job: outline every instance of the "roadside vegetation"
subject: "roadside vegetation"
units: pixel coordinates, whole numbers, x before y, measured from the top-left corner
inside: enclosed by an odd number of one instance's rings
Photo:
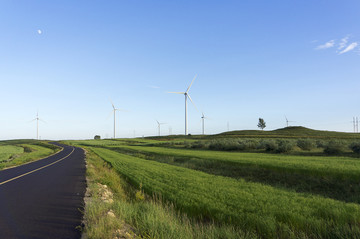
[[[84,225],[83,238],[101,238],[105,239],[122,238],[207,238],[258,238],[256,235],[238,230],[230,225],[220,226],[210,222],[203,223],[193,219],[175,209],[174,204],[165,202],[156,197],[145,194],[141,187],[134,187],[123,177],[108,163],[95,154],[91,149],[86,148],[88,190],[85,200]]]
[[[100,168],[91,176],[97,178],[89,186],[101,191],[105,184],[112,192],[114,202],[102,207],[102,193],[94,193],[89,198],[98,198],[96,203],[87,205],[85,211],[86,224],[85,231],[90,238],[97,238],[104,234],[101,238],[122,238],[121,233],[127,231],[132,237],[153,238],[360,238],[360,140],[355,135],[336,137],[331,134],[320,137],[310,136],[268,137],[196,136],[154,137],[150,139],[133,139],[70,141],[66,142],[87,149],[88,173],[95,168]],[[110,214],[116,223],[108,222]],[[98,165],[94,167],[89,163],[93,161]],[[106,176],[107,172],[111,172],[111,176]],[[283,129],[282,134],[287,134]]]
[[[44,141],[26,140],[12,140],[8,141],[0,141],[0,170],[5,168],[17,166],[26,163],[46,157],[60,150],[59,147],[56,146]]]

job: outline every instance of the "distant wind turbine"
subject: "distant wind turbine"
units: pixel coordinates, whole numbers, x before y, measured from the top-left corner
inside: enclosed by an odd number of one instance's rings
[[[287,127],[289,127],[289,122],[296,122],[294,121],[289,121],[285,115],[286,123]]]
[[[204,136],[205,132],[205,119],[207,119],[207,116],[206,118],[203,112],[202,114],[202,118],[201,116],[202,122],[202,133]]]
[[[112,101],[111,102],[113,108],[114,120],[114,130],[113,134],[115,135],[113,137],[115,140],[116,136],[116,111],[125,111],[121,109],[115,107]]]
[[[191,83],[185,92],[169,92],[167,93],[183,94],[185,97],[185,135],[188,135],[188,130],[187,109],[187,99],[188,97],[194,106],[196,109],[196,107],[189,94],[188,93],[190,89],[190,88],[192,85],[197,76],[196,74]]]
[[[158,136],[162,135],[160,133],[161,125],[165,124],[167,123],[160,123],[160,122],[156,120],[156,121],[158,125]]]
[[[38,111],[36,117],[37,118],[35,118],[29,122],[32,122],[36,120],[37,122],[37,134],[36,139],[39,140],[39,120],[43,122],[46,122],[44,121],[43,120],[39,118],[38,113]]]

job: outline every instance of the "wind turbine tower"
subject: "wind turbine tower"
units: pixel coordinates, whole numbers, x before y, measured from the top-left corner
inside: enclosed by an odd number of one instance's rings
[[[202,122],[202,133],[204,136],[205,132],[205,119],[207,119],[204,114],[203,112],[202,114],[202,118],[201,116]]]
[[[111,103],[113,108],[114,120],[114,128],[113,137],[115,140],[116,136],[116,111],[125,111],[118,108],[117,109],[111,101]]]
[[[161,136],[161,132],[160,134],[161,130],[160,132],[161,126],[162,124],[166,124],[167,123],[160,123],[160,122],[156,120],[156,121],[158,125],[158,136]]]
[[[38,113],[38,111],[36,116],[37,117],[30,121],[31,122],[32,122],[36,120],[37,122],[37,130],[36,139],[39,140],[39,120],[45,122],[43,120],[39,118]]]
[[[191,83],[185,92],[169,92],[167,93],[183,94],[185,97],[185,135],[188,135],[188,128],[187,111],[187,99],[189,98],[190,102],[191,101],[195,108],[196,108],[196,107],[191,98],[188,92],[189,92],[190,89],[193,83],[197,76],[196,74]]]
[[[294,121],[289,121],[285,115],[286,123],[286,127],[289,127],[289,122],[296,122]]]

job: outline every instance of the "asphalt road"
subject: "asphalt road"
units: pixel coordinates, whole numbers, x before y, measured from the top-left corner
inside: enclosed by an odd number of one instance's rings
[[[53,239],[58,238],[81,238],[81,233],[78,227],[81,225],[82,217],[82,211],[84,204],[83,200],[86,188],[84,152],[79,148],[61,145],[64,149],[60,152],[47,158],[28,164],[6,170],[0,171],[0,238],[49,238]]]

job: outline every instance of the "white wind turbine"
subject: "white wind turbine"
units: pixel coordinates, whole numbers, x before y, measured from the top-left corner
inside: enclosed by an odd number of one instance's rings
[[[162,125],[167,123],[160,123],[160,122],[156,120],[156,121],[158,125],[158,136],[162,135],[160,133],[161,124]]]
[[[113,137],[115,140],[116,136],[116,111],[125,111],[121,109],[115,107],[112,101],[111,102],[113,108],[114,120],[114,133],[113,131],[114,137]]]
[[[296,122],[294,121],[289,121],[285,115],[286,123],[287,127],[289,127],[289,122]]]
[[[207,116],[206,118],[203,112],[202,113],[202,118],[201,116],[202,124],[202,133],[204,136],[205,132],[205,119],[207,119]]]
[[[185,135],[188,135],[188,131],[187,114],[187,99],[188,97],[194,106],[196,109],[196,107],[189,94],[188,93],[190,89],[190,88],[192,85],[197,76],[196,74],[195,77],[193,79],[191,83],[185,92],[169,92],[167,93],[183,94],[185,97]]]
[[[39,120],[45,123],[45,121],[43,121],[43,120],[39,118],[38,113],[38,111],[36,116],[37,117],[30,121],[31,122],[32,122],[36,120],[37,122],[37,134],[36,139],[39,140]]]

